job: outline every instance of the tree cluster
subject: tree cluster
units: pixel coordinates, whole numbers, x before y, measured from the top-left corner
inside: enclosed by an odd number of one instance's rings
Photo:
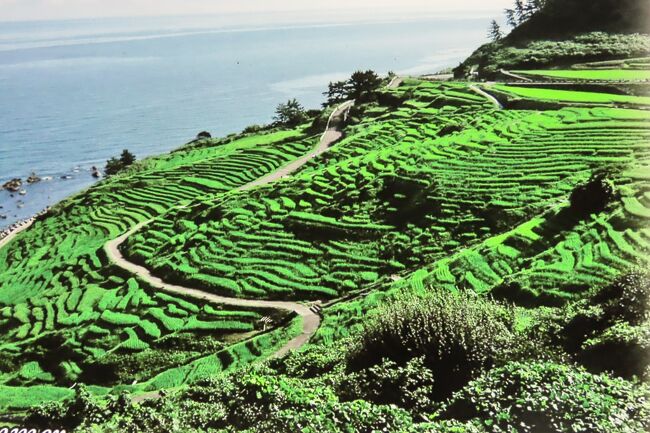
[[[109,159],[106,164],[105,171],[105,175],[108,176],[113,175],[121,171],[134,163],[136,159],[135,155],[130,152],[125,148],[119,158],[115,157]]]
[[[308,117],[305,108],[294,98],[284,103],[279,104],[276,109],[276,114],[273,120],[279,125],[292,128],[297,126],[306,121]]]
[[[547,0],[515,0],[514,7],[506,9],[505,11],[507,23],[513,28],[527,21],[536,13],[542,10],[546,6]]]
[[[380,77],[372,70],[354,72],[348,80],[330,82],[328,86],[328,91],[323,93],[327,99],[323,106],[329,106],[341,103],[351,99],[360,100],[364,100],[372,96],[381,85],[382,81]]]

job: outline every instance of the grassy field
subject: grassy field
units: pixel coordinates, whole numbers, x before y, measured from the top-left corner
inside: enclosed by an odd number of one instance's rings
[[[556,79],[578,80],[591,81],[641,81],[650,80],[650,70],[614,69],[597,69],[595,70],[521,70],[515,71],[517,74]]]
[[[380,340],[361,337],[381,325],[393,302],[403,302],[405,312],[431,307],[446,320],[428,313],[421,327],[438,325],[437,331],[473,344],[487,336],[474,334],[483,322],[489,332],[540,342],[537,349],[528,347],[492,360],[467,374],[479,388],[499,375],[516,376],[518,362],[528,359],[525,379],[559,384],[567,374],[595,389],[595,383],[633,400],[646,390],[626,371],[613,380],[564,345],[540,354],[543,338],[577,314],[597,316],[605,310],[593,291],[612,284],[636,266],[647,267],[650,255],[648,168],[650,164],[650,98],[600,93],[495,85],[484,89],[534,101],[563,101],[563,107],[549,109],[498,109],[464,82],[429,82],[407,78],[398,88],[380,91],[375,102],[359,103],[350,113],[343,139],[295,173],[275,183],[244,191],[236,189],[307,153],[319,139],[302,128],[196,142],[167,155],[153,158],[64,202],[0,251],[0,352],[1,411],[14,414],[40,402],[81,397],[69,388],[74,383],[88,384],[90,393],[110,401],[118,392],[147,393],[172,389],[175,394],[128,416],[185,417],[200,426],[293,430],[308,413],[310,423],[322,420],[312,431],[337,431],[325,421],[368,414],[367,420],[393,419],[390,431],[398,431],[422,414],[453,413],[452,406],[428,406],[393,398],[412,395],[413,390],[374,391],[371,384],[389,382],[414,373],[421,393],[435,385],[419,383],[442,366],[432,360],[394,359],[397,365],[370,365],[356,372],[359,347]],[[102,245],[140,223],[152,219],[125,243],[123,254],[167,281],[233,297],[324,301],[323,323],[302,353],[263,367],[245,367],[274,353],[283,343],[301,332],[301,319],[283,317],[276,312],[227,308],[160,293],[108,262]],[[580,350],[601,348],[608,341],[626,338],[628,343],[646,326],[629,318],[600,323]],[[606,204],[586,213],[572,204],[581,187],[600,173],[614,192]],[[380,347],[389,359],[399,339],[421,346],[419,329]],[[283,326],[261,333],[264,315]],[[467,381],[453,389],[469,395],[478,390]],[[440,307],[442,293],[463,295],[461,305],[453,298]],[[586,400],[613,402],[604,389]],[[494,350],[487,342],[473,362]],[[565,366],[567,360],[591,368]],[[492,305],[491,297],[507,303]],[[233,402],[246,408],[239,414]]]
[[[607,105],[644,106],[650,105],[650,97],[624,95],[609,93],[603,93],[584,91],[560,90],[556,89],[527,87],[520,87],[511,85],[497,84],[490,87],[505,93],[511,95],[532,100],[553,101],[568,103],[573,103]]]
[[[142,161],[131,171],[104,181],[88,190],[57,205],[47,216],[0,251],[0,321],[3,331],[0,341],[0,350],[3,354],[3,367],[0,371],[0,384],[17,387],[14,393],[27,386],[40,386],[38,393],[28,393],[29,401],[36,402],[48,393],[47,386],[52,386],[52,396],[65,395],[56,386],[68,386],[77,382],[109,386],[146,380],[161,372],[223,349],[229,344],[262,328],[260,318],[269,315],[279,320],[278,312],[250,311],[207,305],[159,293],[109,263],[103,250],[104,244],[135,225],[200,196],[209,196],[247,183],[306,153],[318,140],[307,135],[301,129],[244,136],[234,139],[199,141],[167,155]],[[255,353],[262,353],[277,345],[277,341],[261,339]],[[7,407],[18,407],[16,401]]]

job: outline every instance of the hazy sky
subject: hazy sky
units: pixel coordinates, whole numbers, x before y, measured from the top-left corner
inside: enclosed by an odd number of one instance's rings
[[[344,14],[349,14],[357,18],[367,14],[369,18],[389,14],[397,18],[425,13],[430,15],[461,11],[474,12],[483,11],[496,12],[510,5],[514,0],[0,0],[0,21],[58,19],[96,17],[182,15],[265,12],[301,12],[311,15],[316,15],[321,12]]]

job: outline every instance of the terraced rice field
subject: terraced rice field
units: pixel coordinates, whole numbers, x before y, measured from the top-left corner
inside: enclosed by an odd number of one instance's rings
[[[382,91],[378,103],[364,104],[352,110],[343,140],[293,174],[274,183],[244,191],[236,189],[309,152],[319,139],[302,129],[236,138],[228,142],[206,141],[146,162],[63,203],[0,251],[0,350],[4,357],[0,387],[20,405],[0,396],[0,407],[23,407],[37,400],[58,399],[70,393],[64,387],[78,381],[96,384],[92,391],[100,394],[119,384],[138,392],[175,387],[265,356],[301,329],[297,319],[287,322],[275,312],[223,308],[159,293],[108,262],[102,246],[139,223],[153,219],[124,243],[123,254],[166,281],[234,297],[291,300],[333,300],[352,293],[360,296],[327,307],[315,342],[349,336],[393,288],[439,286],[491,294],[524,304],[557,304],[580,297],[589,287],[609,282],[633,263],[647,264],[650,235],[646,227],[650,212],[650,98],[496,85],[485,89],[532,100],[563,101],[563,108],[538,110],[500,110],[464,83],[406,80],[397,88]],[[576,218],[567,199],[577,186],[603,170],[619,195],[603,212]],[[259,333],[264,315],[286,326],[269,333]],[[99,384],[95,377],[111,378]]]
[[[108,385],[133,380],[123,371],[115,371],[111,364],[137,363],[147,359],[145,371],[151,375],[193,360],[205,353],[213,353],[226,347],[225,338],[231,342],[247,337],[264,327],[260,320],[267,315],[282,321],[277,312],[244,310],[206,305],[157,292],[109,263],[103,249],[105,243],[137,224],[201,196],[208,196],[243,185],[274,170],[309,151],[319,140],[300,129],[225,140],[202,141],[165,156],[145,160],[129,172],[109,179],[55,207],[49,214],[0,250],[0,325],[2,329],[0,348],[3,358],[3,367],[0,371],[0,384],[22,387],[49,384],[69,385],[78,381]],[[259,354],[277,345],[280,338],[269,338],[247,343],[245,347],[260,346],[252,352]],[[231,357],[221,365],[227,366],[238,357]]]
[[[619,59],[591,62],[573,65],[571,69],[621,69],[644,70],[650,69],[650,57],[639,57],[637,58]]]
[[[532,87],[523,87],[511,85],[496,84],[488,88],[494,90],[513,96],[531,100],[538,100],[545,101],[591,105],[600,105],[605,106],[609,105],[632,106],[642,108],[650,106],[650,97],[625,95],[610,93],[553,89]]]
[[[160,217],[129,240],[127,254],[165,278],[232,296],[269,298],[328,299],[355,292],[434,262],[434,277],[426,279],[450,288],[467,287],[483,294],[503,283],[505,277],[521,271],[524,287],[533,297],[566,298],[579,295],[580,284],[558,288],[557,280],[568,279],[584,262],[571,264],[566,244],[547,243],[547,233],[568,238],[567,244],[587,254],[594,248],[586,263],[605,259],[607,270],[584,278],[597,284],[605,281],[646,251],[645,233],[638,231],[634,246],[623,246],[627,234],[609,220],[639,218],[646,211],[636,197],[643,197],[642,186],[615,174],[625,188],[627,207],[634,206],[638,216],[617,213],[574,227],[565,227],[544,211],[562,207],[574,187],[605,166],[616,174],[648,158],[650,112],[635,109],[572,107],[552,111],[496,110],[484,98],[471,92],[465,84],[437,84],[408,80],[398,89],[387,93],[404,101],[397,109],[369,106],[361,123],[346,128],[346,138],[332,148],[325,157],[314,161],[292,178],[273,186],[241,194],[233,193],[203,201]],[[531,229],[502,239],[505,233],[520,225]],[[632,258],[624,255],[630,248],[638,250]],[[553,278],[543,277],[550,272],[559,274]]]
[[[650,80],[650,70],[634,69],[600,69],[596,70],[524,70],[512,71],[518,74],[527,76],[554,79],[578,80],[583,81],[643,81]]]

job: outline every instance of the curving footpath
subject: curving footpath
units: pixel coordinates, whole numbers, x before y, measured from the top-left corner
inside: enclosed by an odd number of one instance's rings
[[[476,85],[471,85],[470,84],[469,89],[482,96],[486,98],[498,109],[502,109],[504,108],[500,101],[495,97],[489,93],[485,91]]]
[[[532,82],[533,80],[527,77],[526,77],[516,74],[504,69],[500,69],[499,72],[503,75],[512,79],[519,81],[528,82]]]
[[[237,188],[238,191],[244,191],[249,189],[276,181],[294,172],[312,159],[327,151],[330,146],[341,138],[343,135],[339,128],[341,121],[345,119],[350,108],[354,105],[354,101],[348,101],[338,106],[333,112],[328,119],[325,131],[322,135],[318,145],[309,153],[297,159],[273,172]]]
[[[110,260],[117,266],[135,275],[149,284],[153,287],[167,292],[215,303],[240,307],[277,309],[293,312],[302,317],[303,321],[302,333],[288,342],[274,353],[273,357],[281,357],[285,355],[291,350],[297,349],[304,345],[318,329],[321,320],[320,316],[306,305],[298,302],[256,300],[221,296],[197,289],[167,283],[152,274],[147,268],[128,261],[122,254],[119,248],[128,237],[150,222],[150,220],[137,225],[119,237],[106,243],[105,250]],[[345,118],[354,101],[349,101],[337,107],[329,117],[326,129],[322,136],[318,145],[308,154],[263,177],[238,188],[236,190],[246,190],[276,181],[295,171],[312,159],[326,151],[330,146],[341,138],[340,124]],[[155,398],[158,393],[152,393],[148,398]]]

